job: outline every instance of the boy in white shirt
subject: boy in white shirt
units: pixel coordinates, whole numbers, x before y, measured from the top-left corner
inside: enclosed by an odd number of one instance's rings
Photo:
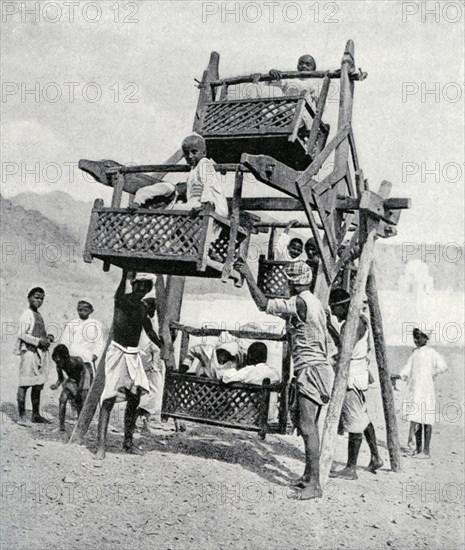
[[[103,347],[103,333],[102,324],[97,320],[90,317],[94,310],[90,299],[85,297],[78,301],[77,308],[78,318],[73,320],[66,324],[60,343],[64,345],[68,348],[70,356],[80,357],[92,374],[92,379],[95,373],[95,363],[101,355]]]

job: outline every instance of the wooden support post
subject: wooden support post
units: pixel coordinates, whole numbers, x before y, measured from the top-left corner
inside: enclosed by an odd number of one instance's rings
[[[278,413],[279,417],[278,419],[279,425],[279,432],[284,434],[287,430],[288,412],[289,414],[289,383],[291,371],[291,357],[289,335],[282,345],[282,388],[279,399],[281,406]]]
[[[243,172],[238,166],[235,176],[235,181],[233,198],[232,203],[232,209],[230,219],[230,226],[228,247],[226,260],[222,272],[221,281],[226,282],[231,274],[235,258],[236,244],[239,224],[241,200],[243,183]]]
[[[315,147],[322,119],[322,117],[330,84],[330,79],[326,76],[323,81],[321,92],[318,101],[314,120],[313,121],[307,145],[307,154],[311,155]]]
[[[95,377],[74,429],[70,438],[69,443],[74,443],[82,444],[91,422],[97,409],[105,384],[105,356],[108,348],[113,338],[113,326],[112,326],[104,349],[100,358],[96,371]]]
[[[83,258],[86,263],[92,262],[92,256],[90,252],[98,220],[99,216],[99,212],[95,210],[103,207],[103,199],[95,199],[94,203],[90,221],[85,245],[83,254]]]
[[[124,175],[120,173],[114,174],[116,175],[111,174],[110,177],[115,177],[116,181],[114,181],[114,187],[111,204],[111,208],[121,208],[121,202],[124,185]]]
[[[353,93],[354,85],[349,76],[349,71],[354,67],[354,45],[352,40],[349,40],[346,45],[341,66],[340,94],[338,124],[338,132],[347,124],[351,124],[353,99]],[[349,157],[349,141],[346,139],[337,146],[335,154],[335,170],[338,171],[346,168]]]
[[[174,345],[171,339],[170,327],[170,323],[174,321],[178,322],[180,318],[185,282],[185,278],[176,276],[168,276],[166,286],[166,309],[163,321],[163,325],[160,330],[162,336],[164,341],[164,359],[168,368],[175,369]]]
[[[401,455],[395,407],[394,393],[387,364],[387,357],[384,337],[381,311],[379,305],[376,278],[374,268],[374,264],[372,264],[368,277],[366,289],[370,312],[370,317],[379,376],[383,406],[386,429],[387,444],[389,453],[391,470],[395,472],[400,472],[402,467],[401,462]]]
[[[270,260],[274,260],[275,251],[276,237],[276,228],[277,227],[271,226],[270,231],[270,235],[268,247],[268,259]]]
[[[200,92],[193,125],[193,131],[200,133],[202,122],[202,114],[205,103],[214,100],[213,87],[208,84],[212,81],[218,80],[219,76],[218,70],[220,57],[218,53],[213,51],[211,53],[209,63],[207,68],[204,72],[202,78]]]
[[[87,432],[96,410],[105,385],[105,356],[109,345],[113,338],[113,319],[112,324],[105,348],[101,355],[94,380],[82,409],[77,423],[69,441],[70,443],[75,442],[81,444]],[[123,270],[122,275],[122,279],[126,280],[126,274]]]
[[[337,435],[337,430],[344,398],[346,394],[349,368],[356,337],[360,314],[362,309],[368,275],[372,261],[374,249],[374,243],[378,224],[378,220],[369,219],[367,223],[369,228],[367,237],[361,253],[355,286],[355,291],[352,297],[342,339],[341,348],[333,389],[324,425],[321,447],[320,468],[320,481],[323,488],[327,480],[333,459]]]

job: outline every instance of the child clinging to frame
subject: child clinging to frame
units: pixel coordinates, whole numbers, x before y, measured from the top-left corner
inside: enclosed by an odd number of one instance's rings
[[[407,381],[407,385],[402,407],[403,420],[411,422],[411,430],[415,433],[416,446],[415,459],[430,459],[430,446],[432,431],[432,424],[436,422],[437,418],[434,380],[437,375],[447,370],[447,366],[442,356],[431,347],[427,345],[429,336],[416,327],[413,331],[413,339],[416,347],[410,356],[406,364],[399,373],[398,377]]]

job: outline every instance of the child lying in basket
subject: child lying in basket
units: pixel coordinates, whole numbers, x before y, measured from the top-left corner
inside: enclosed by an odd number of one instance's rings
[[[266,344],[262,342],[255,342],[250,345],[243,367],[239,364],[237,368],[228,370],[223,373],[223,382],[227,383],[238,382],[261,385],[267,377],[272,384],[280,381],[280,374],[276,368],[267,364],[268,354],[268,350]]]
[[[199,344],[190,348],[182,363],[180,371],[184,373],[216,379],[222,379],[224,371],[236,370],[240,364],[244,363],[245,352],[228,332],[221,334],[216,345],[206,344]]]

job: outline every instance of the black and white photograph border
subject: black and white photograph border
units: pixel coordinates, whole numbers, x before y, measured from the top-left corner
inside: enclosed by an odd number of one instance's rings
[[[465,2],[441,0],[234,1],[82,0],[1,0],[1,109],[0,418],[1,549],[10,550],[154,549],[406,549],[459,550],[465,547],[464,501],[465,165]]]

